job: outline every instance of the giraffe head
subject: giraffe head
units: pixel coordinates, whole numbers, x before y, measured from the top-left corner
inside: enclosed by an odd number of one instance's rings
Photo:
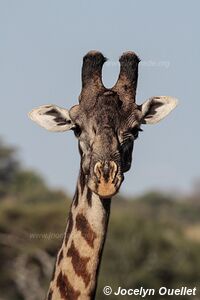
[[[91,51],[83,57],[82,76],[82,88],[79,100],[79,104],[74,106],[69,110],[53,105],[44,105],[32,110],[29,114],[30,118],[41,126],[51,131],[58,132],[62,131],[73,130],[78,141],[81,158],[81,171],[85,176],[88,187],[95,193],[104,198],[114,195],[119,189],[124,177],[124,173],[130,169],[132,160],[132,154],[134,143],[141,129],[141,124],[153,124],[158,122],[170,113],[177,106],[177,100],[168,96],[163,96],[153,97],[147,100],[141,105],[137,105],[135,101],[138,73],[139,57],[133,52],[125,52],[120,58],[120,72],[119,77],[115,85],[110,89],[105,88],[102,82],[102,68],[106,58],[99,52],[95,51]]]

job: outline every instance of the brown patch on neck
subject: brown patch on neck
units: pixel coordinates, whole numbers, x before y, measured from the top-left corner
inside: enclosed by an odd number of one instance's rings
[[[94,246],[94,241],[96,238],[97,237],[95,232],[92,229],[92,228],[84,215],[79,213],[76,217],[76,227],[81,233],[84,239],[85,239],[89,246],[93,248]]]
[[[78,202],[79,198],[78,200],[79,196],[78,185],[76,188],[75,194],[73,199],[73,203],[76,208],[78,204]]]
[[[91,208],[92,205],[92,192],[90,188],[88,187],[86,196],[88,204]]]
[[[57,287],[59,288],[60,294],[62,299],[67,300],[77,300],[80,294],[80,292],[75,290],[74,289],[70,283],[68,279],[67,275],[62,274],[62,272],[60,272],[57,279]]]
[[[65,238],[65,245],[67,245],[69,237],[72,231],[73,225],[73,221],[72,212],[70,211],[68,219],[68,224],[66,233]]]
[[[85,176],[83,172],[83,171],[81,166],[80,173],[79,180],[80,184],[81,192],[82,194],[85,186]]]
[[[72,258],[72,263],[75,273],[82,278],[84,282],[86,287],[87,287],[90,281],[90,275],[87,270],[87,264],[90,258],[88,257],[81,257],[78,251],[75,247],[73,240],[71,246],[68,250],[67,255],[67,256]]]
[[[107,215],[111,214],[110,213],[111,198],[106,198],[106,199],[101,197],[100,200],[104,209],[105,210]]]

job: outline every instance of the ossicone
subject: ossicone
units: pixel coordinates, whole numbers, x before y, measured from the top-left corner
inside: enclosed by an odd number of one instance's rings
[[[102,68],[107,59],[104,57],[102,53],[98,51],[93,50],[89,52],[83,57],[82,74],[82,89],[88,88],[92,86],[93,84],[93,88],[96,87],[97,89],[102,87],[103,86],[102,79]]]
[[[114,90],[121,96],[121,100],[124,102],[135,102],[136,91],[137,87],[138,73],[138,65],[140,61],[140,60],[136,53],[135,53],[131,51],[128,51],[123,53],[119,60],[120,64],[120,71],[118,79],[113,89]]]

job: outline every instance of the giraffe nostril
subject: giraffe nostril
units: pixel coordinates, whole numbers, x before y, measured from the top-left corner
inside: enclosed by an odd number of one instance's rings
[[[97,163],[96,163],[94,168],[94,172],[98,179],[101,177],[101,163],[99,162]]]

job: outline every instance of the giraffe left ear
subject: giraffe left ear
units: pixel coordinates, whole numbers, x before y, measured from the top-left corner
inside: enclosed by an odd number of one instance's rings
[[[59,132],[66,131],[73,128],[75,126],[69,115],[69,113],[67,109],[61,108],[55,105],[44,105],[39,107],[32,110],[28,115],[30,118],[32,120],[42,127],[50,131],[55,132]]]
[[[144,102],[141,106],[142,116],[142,123],[145,124],[153,124],[157,123],[164,118],[177,106],[178,102],[178,100],[172,97],[168,96],[156,96],[158,97],[153,97]]]

